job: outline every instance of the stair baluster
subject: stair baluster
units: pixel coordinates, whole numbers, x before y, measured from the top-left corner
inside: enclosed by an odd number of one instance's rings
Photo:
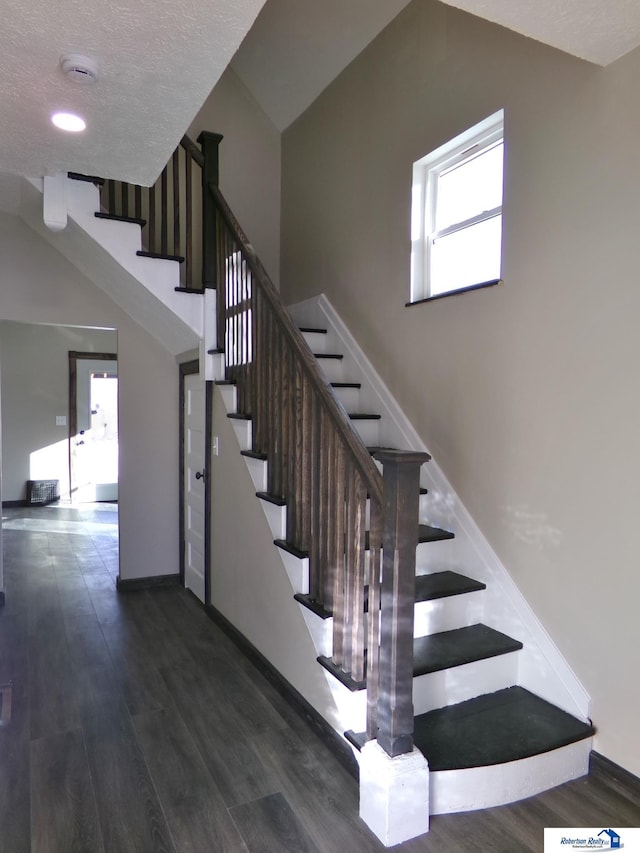
[[[310,594],[318,607],[333,615],[333,666],[368,688],[368,732],[393,756],[412,749],[412,707],[414,591],[408,578],[413,578],[418,534],[419,465],[428,458],[428,454],[390,454],[384,457],[386,484],[356,430],[344,412],[305,341],[283,307],[276,290],[215,184],[206,188],[215,206],[215,246],[219,342],[224,341],[226,378],[237,385],[237,412],[252,417],[253,452],[268,459],[268,492],[272,498],[287,501],[287,549],[309,556]],[[368,652],[365,627],[367,582],[369,587]],[[387,557],[381,574],[383,530]],[[366,531],[367,502],[372,523]]]

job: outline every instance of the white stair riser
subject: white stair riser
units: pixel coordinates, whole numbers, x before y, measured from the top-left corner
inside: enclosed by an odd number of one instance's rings
[[[448,570],[459,571],[463,574],[468,574],[473,577],[473,570],[466,566],[464,567],[457,566],[452,562],[451,555],[451,540],[438,540],[435,541],[419,543],[416,549],[416,570],[417,574],[425,574],[443,570]]]
[[[292,588],[292,594],[298,594],[307,595],[309,592],[309,563],[308,558],[301,559],[295,556],[284,549],[279,548],[280,554],[288,577]],[[314,617],[320,621],[318,617]]]
[[[484,612],[484,591],[475,591],[469,593],[416,603],[414,611],[414,637],[419,637],[476,624],[482,621]]]
[[[232,425],[241,450],[250,450],[252,447],[252,422],[249,420],[234,418],[230,418]]]
[[[420,676],[413,679],[413,695],[414,711],[416,715],[439,708],[452,705],[509,687],[517,682],[519,652],[513,652]]]
[[[498,765],[460,770],[436,771],[430,772],[430,814],[441,814],[483,809],[510,803],[533,796],[549,789],[586,775],[589,770],[589,756],[592,746],[592,738],[529,758]]]
[[[235,385],[219,385],[218,388],[222,397],[227,414],[237,412],[237,389]]]
[[[329,335],[327,334],[315,332],[302,332],[302,334],[313,354],[314,353],[323,353],[328,351],[328,341]]]
[[[262,499],[261,504],[272,533],[275,539],[284,539],[286,532],[286,507],[276,505],[269,501]]]
[[[380,424],[378,420],[363,420],[353,419],[352,424],[356,429],[362,440],[367,447],[378,446],[379,444],[379,440]]]
[[[334,393],[347,412],[356,412],[360,411],[360,389],[356,388],[333,388]]]
[[[252,457],[244,456],[244,459],[255,487],[256,491],[267,491],[267,462],[263,460],[257,459]]]
[[[316,652],[318,656],[330,657],[332,652],[333,639],[332,641],[333,619],[321,619],[304,605],[300,605],[300,609],[310,634],[313,640]]]
[[[344,369],[341,359],[334,359],[325,358],[317,360],[319,365],[328,382],[335,382],[350,381],[344,378]]]

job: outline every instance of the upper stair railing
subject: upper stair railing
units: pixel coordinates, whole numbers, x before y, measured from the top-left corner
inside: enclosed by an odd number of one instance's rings
[[[144,187],[110,179],[104,182],[101,192],[101,207],[104,212],[141,224],[142,230],[143,253],[152,257],[168,257],[180,261],[180,287],[187,290],[202,290],[206,277],[206,272],[202,267],[202,228],[204,157],[200,148],[185,135],[153,187]]]
[[[429,455],[384,449],[374,453],[383,468],[382,474],[328,383],[308,345],[283,306],[276,289],[218,188],[218,134],[204,133],[198,137],[202,152],[186,136],[174,157],[145,201],[138,189],[124,185],[105,191],[107,212],[127,216],[131,199],[136,220],[148,212],[148,252],[179,253],[184,244],[186,259],[194,256],[191,231],[200,217],[182,213],[182,199],[193,201],[193,172],[188,163],[195,163],[201,170],[202,286],[217,288],[218,347],[224,351],[226,379],[236,384],[238,412],[252,419],[253,454],[268,460],[268,488],[264,498],[286,503],[286,539],[276,543],[298,556],[309,558],[309,600],[320,613],[333,616],[333,649],[329,667],[352,688],[367,686],[367,738],[375,738],[390,756],[403,754],[413,749],[413,636],[415,589],[415,553],[418,540],[419,468]],[[181,189],[181,170],[187,185]]]

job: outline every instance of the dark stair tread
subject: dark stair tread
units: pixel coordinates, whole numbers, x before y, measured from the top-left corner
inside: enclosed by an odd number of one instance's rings
[[[439,528],[424,524],[419,524],[419,535],[418,539],[419,543],[452,539],[455,537],[454,533]]]
[[[227,414],[227,418],[231,419],[235,419],[239,420],[248,421],[252,420],[252,415],[244,413],[233,412]]]
[[[315,358],[320,359],[325,359],[342,360],[344,356],[339,353],[314,353]]]
[[[478,624],[414,639],[414,662],[413,673],[415,677],[512,652],[522,648],[522,643],[485,625]],[[357,682],[352,679],[349,673],[345,673],[333,664],[331,658],[321,656],[316,659],[343,684],[353,691],[363,689],[367,682]]]
[[[147,251],[143,250],[140,250],[135,253],[141,257],[145,257],[157,259],[164,259],[176,261],[180,263],[184,262],[184,257],[182,256],[165,253]]]
[[[304,559],[309,556],[309,552],[297,548],[292,544],[282,539],[277,539],[273,541],[275,545],[285,551],[300,559]]]
[[[294,594],[294,599],[318,616],[324,620],[333,617],[333,612],[326,609],[309,595],[298,593]]]
[[[486,584],[451,571],[444,571],[416,577],[416,594],[415,599],[416,603],[478,591],[486,589]],[[299,593],[294,595],[294,599],[323,619],[331,618],[333,614],[331,610],[324,607],[309,595]],[[368,612],[368,584],[365,588],[365,612]],[[257,493],[259,497],[265,497],[264,493]],[[264,499],[271,499],[269,496]],[[284,499],[281,505],[285,504]]]
[[[414,641],[414,676],[435,672],[486,659],[522,649],[522,643],[481,623],[417,638]]]
[[[425,524],[419,524],[418,544],[430,542],[447,540],[455,538],[455,533]],[[365,531],[365,549],[369,550],[369,531]]]
[[[428,760],[430,770],[443,770],[494,765],[525,758],[568,745],[593,735],[594,728],[525,689],[515,686],[455,705],[419,715],[415,720],[415,743]]]
[[[414,743],[426,757],[431,771],[455,770],[496,765],[527,758],[566,746],[592,736],[596,732],[593,726],[580,720],[522,687],[514,686],[489,694],[485,694],[461,703],[432,711],[416,716],[414,720]],[[345,732],[345,738],[359,750],[367,740],[366,733]]]
[[[225,351],[224,348],[218,348],[211,348],[207,350],[207,354],[214,355],[224,354]],[[236,384],[235,381],[224,380],[220,380],[217,384],[226,384],[224,383],[232,384]]]
[[[454,534],[450,532],[423,524],[419,524],[419,543],[443,540],[454,538]],[[277,540],[276,544],[294,554],[300,554],[304,557],[308,556],[308,551],[301,551],[292,544],[282,540]],[[241,451],[242,454],[249,455],[262,459],[267,459],[266,455],[256,454],[250,451]],[[365,550],[369,550],[369,531],[365,531]]]
[[[348,413],[349,418],[352,420],[380,420],[382,416],[376,413]]]
[[[348,389],[346,388],[353,389],[361,389],[361,382],[331,382],[330,385],[333,388]]]
[[[256,459],[260,461],[267,461],[267,454],[258,452],[251,450],[241,450],[240,453],[244,456]]]
[[[299,331],[303,333],[308,333],[327,334],[327,328],[307,327],[299,327]]]
[[[225,386],[234,386],[237,384],[235,380],[223,379],[218,380],[214,380],[214,385]],[[213,349],[208,351],[209,354],[219,354],[220,350]]]
[[[98,176],[85,175],[80,173],[74,172],[68,172],[67,175],[69,179],[84,182],[92,183],[98,186],[103,186],[105,182],[105,179]]]
[[[452,571],[446,571],[416,576],[416,602],[426,601],[478,591],[486,590],[486,584]]]
[[[256,492],[256,496],[260,499],[281,507],[286,505],[286,500],[281,496],[271,494],[267,492],[260,491]]]
[[[177,286],[173,288],[177,292],[186,293],[190,293],[202,295],[204,292],[204,288],[198,288],[183,286]],[[173,259],[179,260],[178,257]]]
[[[97,218],[114,221],[120,221],[138,225],[143,228],[146,224],[146,219],[121,215],[102,212],[95,212],[94,216]]]

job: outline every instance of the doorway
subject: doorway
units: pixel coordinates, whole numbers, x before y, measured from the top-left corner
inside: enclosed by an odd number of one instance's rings
[[[118,501],[118,371],[117,354],[69,351],[69,471],[71,500],[75,503]]]
[[[181,581],[202,603],[209,603],[208,565],[209,505],[208,481],[210,462],[208,449],[210,445],[209,384],[200,378],[198,361],[193,361],[180,365],[180,481],[181,485],[180,514],[181,553],[180,568]]]

